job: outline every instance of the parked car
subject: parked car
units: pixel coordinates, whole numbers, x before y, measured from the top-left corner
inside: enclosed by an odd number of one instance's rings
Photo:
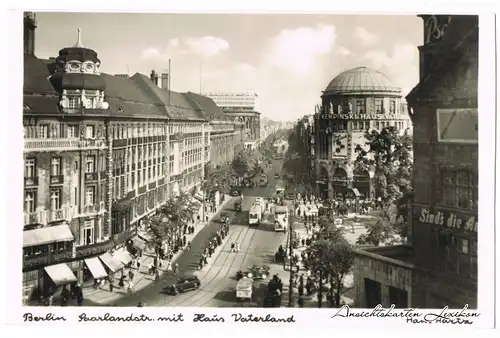
[[[169,285],[164,288],[164,292],[175,295],[188,291],[195,290],[199,288],[201,284],[200,280],[195,276],[191,276],[187,277],[179,277],[176,282],[176,283]]]
[[[241,212],[242,210],[242,203],[240,202],[235,202],[234,205],[234,210],[238,212]]]
[[[279,179],[280,178],[280,174],[279,173],[275,173],[274,176],[274,178]]]
[[[240,196],[241,194],[241,187],[239,186],[232,186],[231,189],[231,196]]]

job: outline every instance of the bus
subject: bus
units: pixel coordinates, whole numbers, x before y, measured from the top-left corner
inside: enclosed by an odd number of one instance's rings
[[[281,231],[285,232],[287,231],[289,214],[288,213],[288,207],[284,206],[277,206],[275,207],[274,216],[274,229],[276,232]]]

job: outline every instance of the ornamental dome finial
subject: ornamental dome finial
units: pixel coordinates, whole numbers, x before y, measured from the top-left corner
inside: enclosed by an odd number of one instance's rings
[[[81,34],[81,28],[78,28],[78,35],[76,45],[73,47],[77,47],[82,48],[84,47],[82,43]]]

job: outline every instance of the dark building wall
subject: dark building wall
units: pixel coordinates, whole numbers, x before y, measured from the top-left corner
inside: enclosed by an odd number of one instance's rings
[[[414,164],[412,218],[412,243],[414,250],[414,261],[421,271],[414,284],[422,285],[422,289],[415,288],[415,299],[421,299],[429,307],[445,304],[458,294],[462,295],[465,302],[476,305],[477,293],[477,204],[478,146],[477,142],[443,142],[439,140],[438,112],[444,109],[450,109],[457,112],[457,120],[466,114],[477,112],[478,72],[478,41],[477,16],[453,16],[442,40],[434,41],[420,47],[422,72],[418,92],[408,95],[408,101],[413,110],[414,138]],[[474,123],[468,123],[462,127],[473,133]],[[467,178],[466,182],[463,186],[457,178],[460,173]],[[463,202],[464,191],[469,192],[470,202]]]

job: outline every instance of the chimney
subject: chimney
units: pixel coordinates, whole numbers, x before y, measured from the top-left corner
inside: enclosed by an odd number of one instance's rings
[[[169,74],[167,73],[162,73],[161,76],[161,88],[169,90],[168,86]]]
[[[150,80],[157,85],[158,84],[157,81],[157,75],[155,71],[153,70],[152,69],[150,76]]]
[[[35,15],[33,12],[24,12],[24,33],[23,37],[24,45],[24,53],[34,55],[35,53],[35,30],[37,27],[36,13]]]
[[[157,74],[155,74],[154,82],[158,87],[159,85],[159,75]]]

